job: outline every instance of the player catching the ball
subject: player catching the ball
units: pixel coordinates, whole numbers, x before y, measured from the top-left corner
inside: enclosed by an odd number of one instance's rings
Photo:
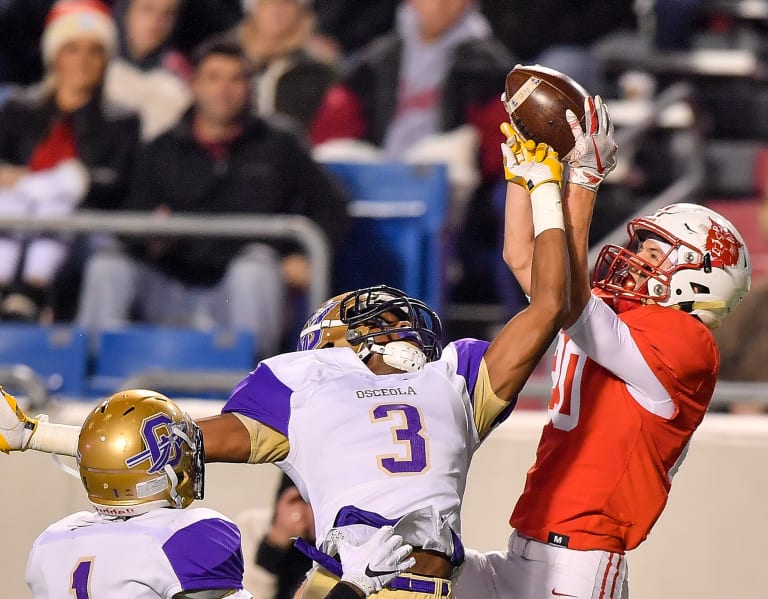
[[[683,458],[692,435],[707,410],[717,379],[719,356],[710,330],[731,312],[750,288],[750,262],[746,246],[733,225],[712,210],[693,204],[675,204],[628,223],[629,239],[625,246],[607,245],[602,249],[590,280],[588,260],[588,234],[598,186],[615,164],[616,147],[608,112],[598,97],[585,99],[586,130],[571,111],[566,114],[575,139],[575,147],[566,157],[571,170],[562,200],[570,252],[572,285],[569,316],[559,336],[553,367],[553,390],[535,460],[510,519],[513,530],[507,551],[482,554],[470,551],[457,586],[457,598],[491,598],[550,599],[554,597],[615,599],[628,597],[625,552],[638,546],[646,537],[666,505],[672,477]],[[504,256],[525,291],[530,287],[530,218],[526,191],[512,175],[507,193]],[[530,163],[538,146],[505,127],[509,137],[503,148],[506,164]]]

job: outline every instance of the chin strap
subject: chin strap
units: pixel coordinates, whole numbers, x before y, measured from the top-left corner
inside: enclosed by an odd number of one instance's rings
[[[178,477],[173,468],[170,464],[166,464],[164,469],[169,479],[171,484],[170,493],[171,499],[173,500],[176,509],[183,509],[183,501],[182,497],[178,494],[177,489],[178,481]]]
[[[382,355],[385,363],[390,366],[406,372],[414,372],[420,370],[426,363],[426,356],[420,348],[408,342],[402,341],[393,341],[383,345],[372,343],[367,347],[368,353],[374,353]]]
[[[74,468],[67,464],[62,461],[60,456],[56,453],[52,453],[51,456],[53,460],[60,469],[67,474],[78,480],[82,482],[79,470]]]

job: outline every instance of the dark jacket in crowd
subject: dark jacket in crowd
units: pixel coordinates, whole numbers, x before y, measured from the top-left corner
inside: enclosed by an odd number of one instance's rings
[[[70,115],[70,121],[80,160],[88,170],[91,179],[90,188],[80,207],[91,209],[111,209],[120,206],[125,199],[139,143],[140,122],[138,116],[102,99],[97,94],[90,102]],[[0,162],[18,166],[26,166],[38,145],[47,138],[52,128],[61,116],[51,96],[42,92],[42,88],[36,87],[21,91],[10,98],[0,109]]]
[[[220,158],[216,158],[194,138],[192,131],[193,112],[189,111],[178,125],[150,143],[140,157],[133,189],[126,207],[130,210],[151,210],[163,205],[173,213],[256,214],[295,214],[307,216],[321,227],[332,244],[342,241],[346,220],[346,196],[324,169],[314,161],[293,135],[269,125],[261,119],[249,117],[238,137],[234,139]],[[158,257],[150,257],[144,245],[134,247],[135,254],[157,266],[168,275],[187,284],[205,286],[217,283],[223,275],[228,264],[247,240],[223,240],[207,238],[178,239],[168,251]],[[266,241],[284,254],[297,250],[295,245]]]

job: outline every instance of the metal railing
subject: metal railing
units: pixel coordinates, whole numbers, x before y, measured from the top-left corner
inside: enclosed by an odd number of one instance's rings
[[[330,253],[328,241],[320,227],[306,217],[299,215],[200,214],[178,213],[160,217],[144,212],[104,212],[83,210],[64,217],[49,218],[35,217],[0,216],[0,230],[88,233],[109,233],[136,236],[181,236],[229,238],[290,239],[300,244],[307,254],[310,265],[311,279],[309,291],[309,300],[312,306],[318,306],[328,297],[330,270]]]
[[[0,216],[0,230],[48,232],[85,233],[91,234],[106,233],[141,237],[154,236],[180,236],[255,239],[285,239],[297,242],[306,252],[310,266],[311,280],[308,294],[311,306],[318,306],[329,296],[330,252],[327,238],[318,225],[302,215],[192,214],[176,214],[160,217],[140,212],[126,212],[112,213],[92,211],[79,211],[66,217],[49,218]],[[21,366],[0,368],[0,385],[20,389],[24,396],[25,408],[38,408],[48,402],[50,397],[44,382],[28,368]],[[213,373],[199,372],[185,374],[191,392],[201,392],[212,385],[217,388],[224,386]],[[169,381],[180,384],[176,378]]]

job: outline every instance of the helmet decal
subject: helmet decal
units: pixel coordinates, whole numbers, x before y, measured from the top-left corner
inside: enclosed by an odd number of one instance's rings
[[[337,304],[330,299],[329,301],[314,313],[313,313],[304,325],[302,329],[297,350],[301,351],[303,350],[316,349],[322,339],[322,323]]]
[[[166,414],[160,413],[143,420],[141,427],[141,435],[146,445],[146,449],[141,452],[126,459],[127,467],[132,468],[148,460],[149,464],[148,473],[154,473],[162,471],[168,463],[175,468],[180,462],[182,455],[182,438],[174,434],[172,421]]]
[[[122,517],[134,516],[159,507],[184,508],[196,499],[202,499],[204,491],[204,453],[203,440],[198,427],[180,407],[161,393],[144,389],[132,389],[115,393],[92,410],[81,427],[77,451],[77,460],[80,477],[94,509],[104,515]]]
[[[712,258],[713,264],[732,267],[738,263],[739,255],[742,244],[731,231],[721,225],[710,218],[711,226],[707,234],[705,249],[710,252]]]

